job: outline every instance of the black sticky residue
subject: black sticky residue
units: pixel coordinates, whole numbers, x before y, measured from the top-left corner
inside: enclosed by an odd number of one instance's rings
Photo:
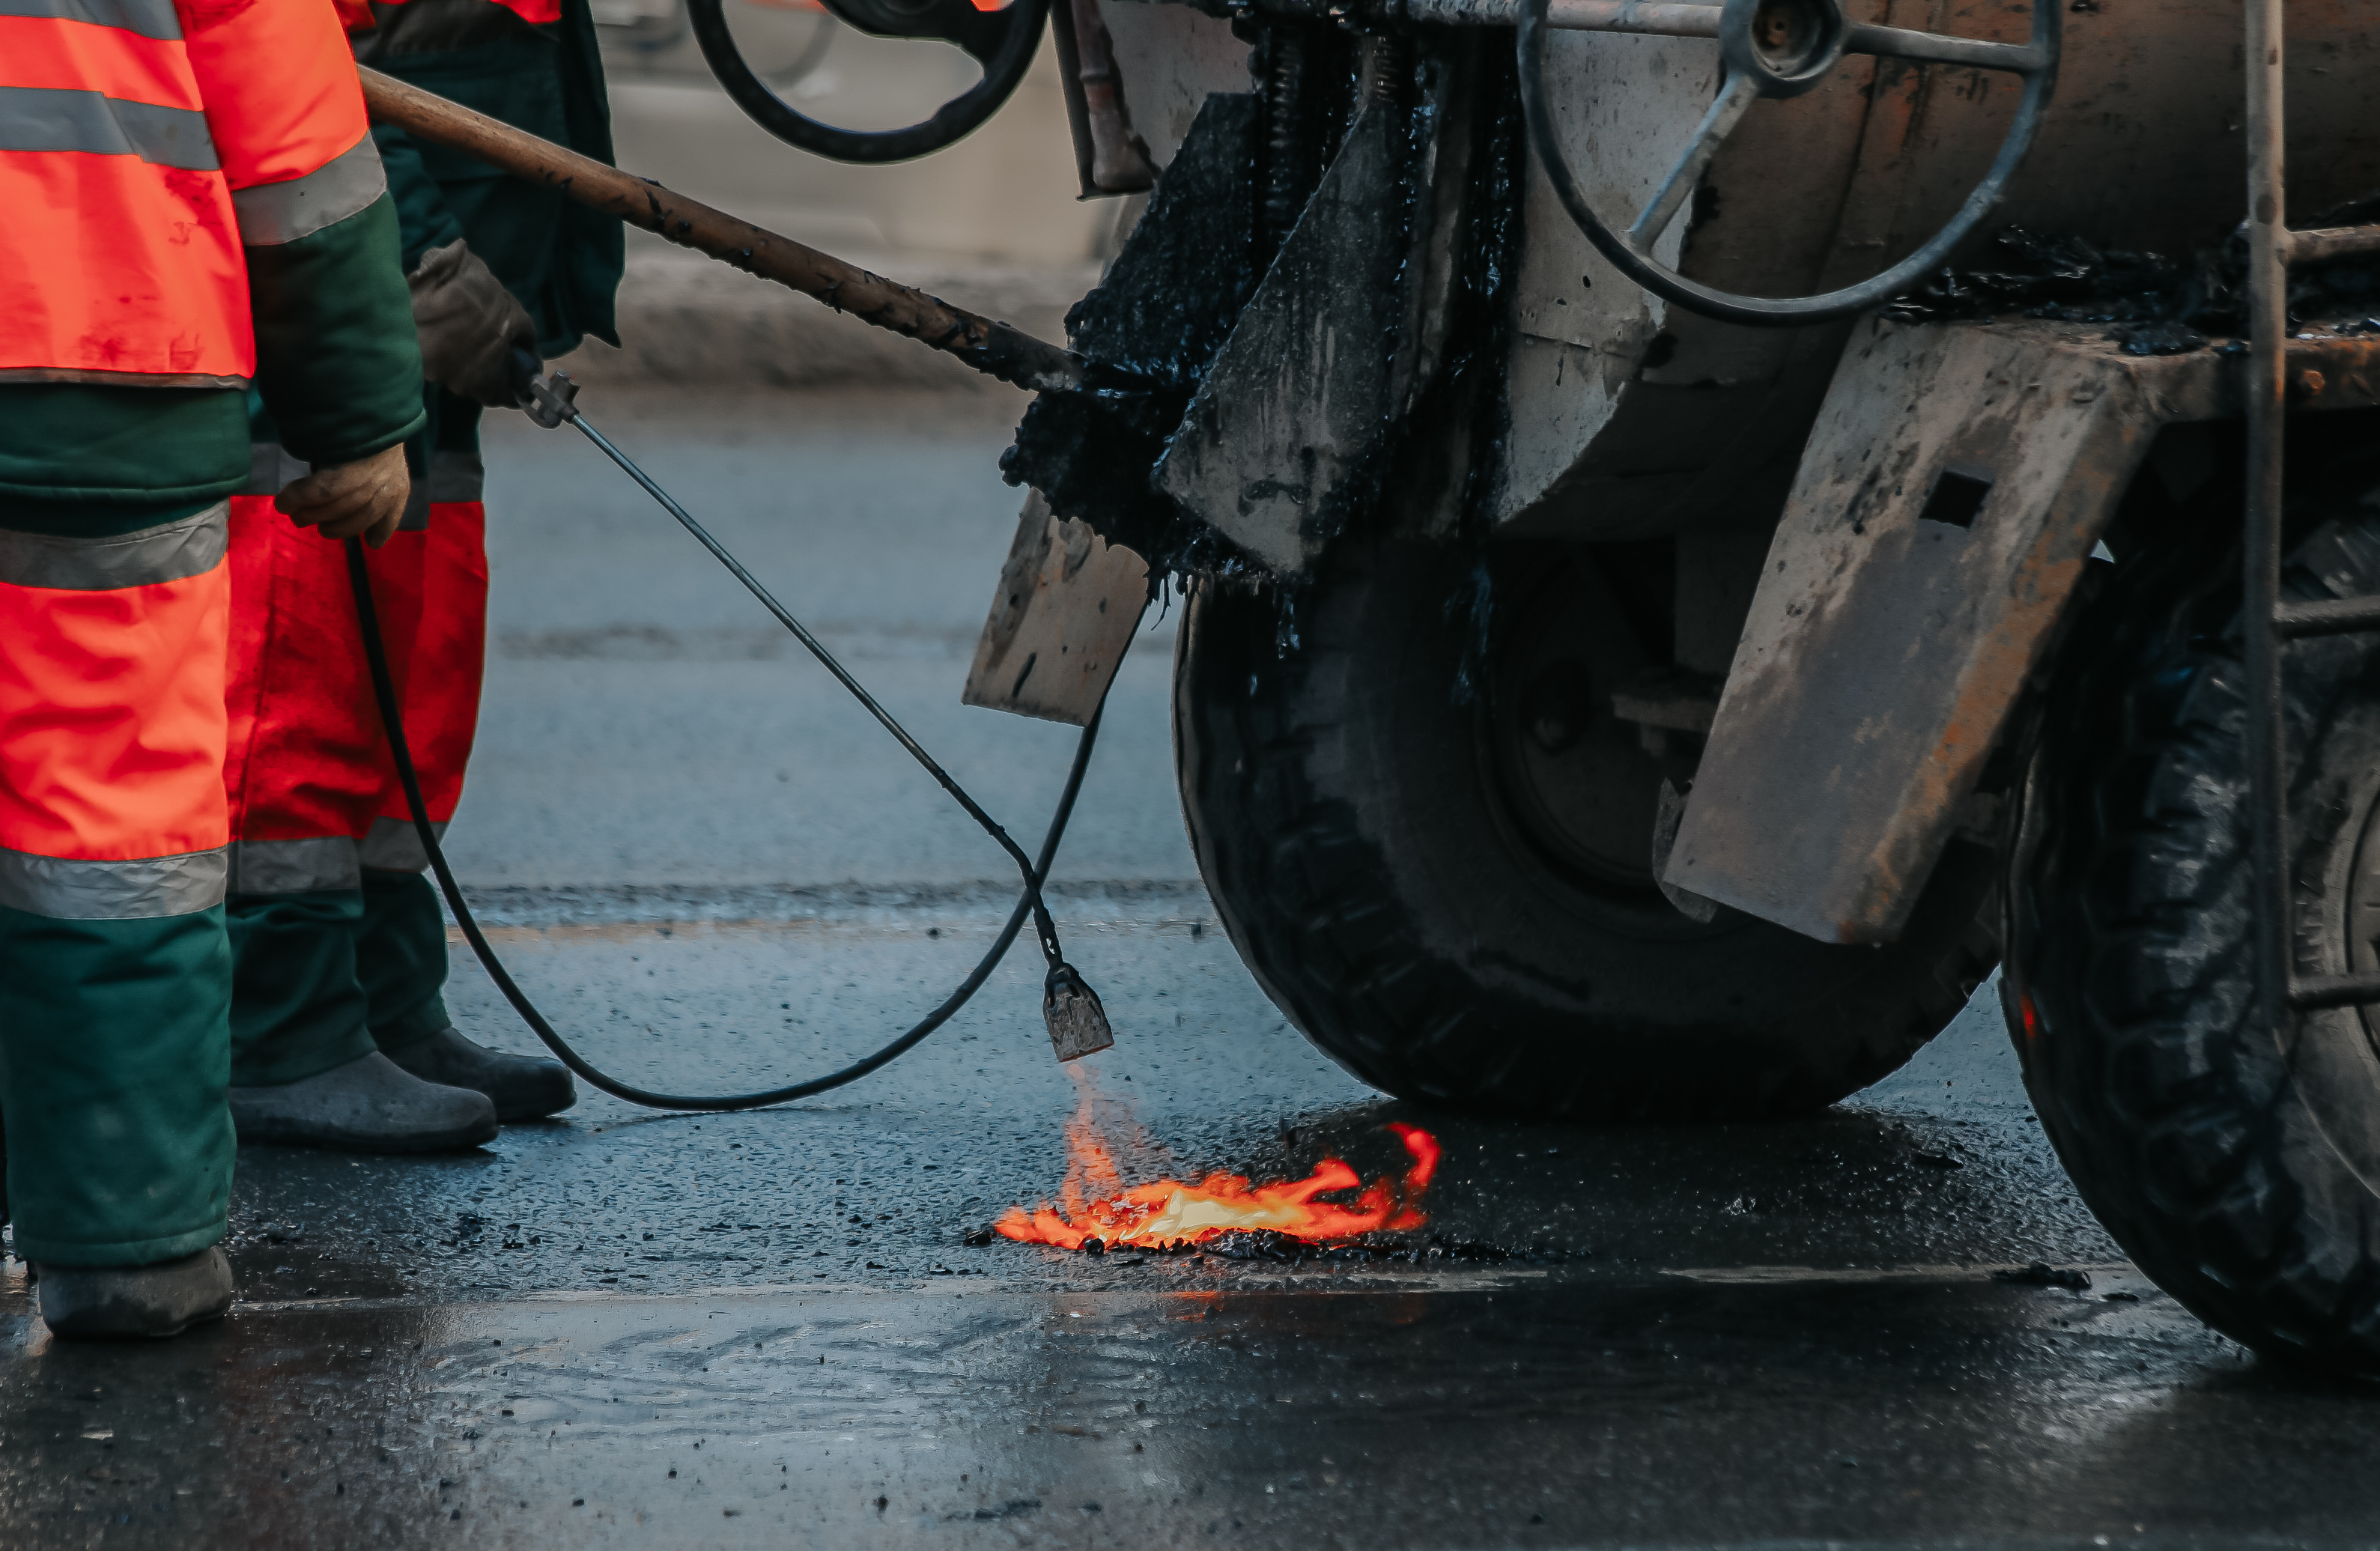
[[[1224,1259],[1292,1265],[1376,1264],[1461,1265],[1561,1264],[1573,1256],[1558,1246],[1536,1245],[1517,1250],[1483,1242],[1451,1240],[1436,1233],[1424,1238],[1385,1233],[1367,1234],[1343,1242],[1317,1244],[1269,1230],[1229,1233],[1177,1253],[1194,1253]]]
[[[1394,196],[1399,216],[1369,273],[1342,266],[1338,282],[1367,285],[1396,299],[1399,311],[1410,305],[1412,288],[1423,283],[1415,271],[1415,225],[1423,216],[1426,190],[1421,177],[1429,137],[1445,132],[1439,122],[1441,104],[1423,99],[1402,105]],[[1352,527],[1360,527],[1367,515],[1390,510],[1389,481],[1398,463],[1396,426],[1403,418],[1402,406],[1383,396],[1379,420],[1360,459],[1343,474],[1338,490],[1327,492],[1303,526],[1305,538],[1327,543]],[[1285,650],[1295,641],[1293,605],[1288,611],[1281,635]],[[1467,280],[1474,265],[1466,253],[1459,263],[1459,273]],[[1416,340],[1393,340],[1397,349],[1415,349]],[[1434,60],[1427,67],[1433,72],[1448,67]],[[1476,321],[1458,318],[1451,326],[1461,327]],[[1390,324],[1392,337],[1400,325]]]
[[[1152,589],[1168,571],[1192,570],[1198,535],[1187,533],[1175,504],[1153,488],[1149,475],[1212,359],[1252,292],[1258,275],[1252,259],[1261,103],[1253,93],[1210,95],[1174,159],[1159,180],[1149,206],[1103,282],[1070,310],[1066,325],[1073,348],[1102,368],[1107,381],[1087,393],[1043,393],[1027,411],[1001,466],[1007,482],[1038,488],[1060,515],[1088,522],[1105,539],[1130,547],[1149,562]]]
[[[1495,598],[1487,556],[1511,430],[1508,363],[1512,353],[1512,288],[1522,253],[1525,152],[1516,64],[1509,52],[1497,51],[1482,61],[1477,111],[1490,127],[1475,176],[1475,193],[1466,208],[1463,254],[1448,331],[1449,349],[1443,367],[1415,413],[1415,423],[1427,424],[1438,415],[1462,415],[1469,431],[1462,480],[1458,535],[1473,554],[1469,578],[1450,596],[1448,608],[1466,615],[1465,646],[1451,689],[1456,704],[1468,704],[1485,690]]]
[[[1167,574],[1252,585],[1265,579],[1261,566],[1155,489],[1150,478],[1212,362],[1256,289],[1269,258],[1268,204],[1281,205],[1281,153],[1257,94],[1210,96],[1108,277],[1068,315],[1069,343],[1097,366],[1091,393],[1043,393],[1027,412],[1001,467],[1009,482],[1038,488],[1060,515],[1080,520],[1149,561],[1152,597]],[[1504,371],[1510,347],[1510,286],[1518,263],[1523,156],[1516,81],[1511,61],[1497,50],[1478,67],[1481,90],[1468,105],[1485,134],[1466,204],[1444,357],[1408,418],[1415,424],[1460,428],[1456,437],[1380,438],[1390,454],[1368,464],[1327,516],[1332,527],[1401,521],[1411,515],[1387,491],[1427,489],[1450,493],[1463,514],[1458,526],[1485,539],[1509,424]],[[1349,113],[1353,56],[1337,39],[1316,70],[1330,85],[1305,99],[1314,160],[1293,180],[1307,193]],[[1460,59],[1472,40],[1449,33],[1432,38],[1440,59]],[[1284,599],[1279,636],[1285,650],[1296,641],[1295,600]],[[1416,138],[1428,121],[1418,106],[1408,120]]]
[[[1391,406],[1378,440],[1379,452],[1349,479],[1325,517],[1332,535],[1436,529],[1451,505],[1457,537],[1472,561],[1449,594],[1449,617],[1462,619],[1466,645],[1454,692],[1466,703],[1483,683],[1495,599],[1486,557],[1510,427],[1508,365],[1512,347],[1512,292],[1523,240],[1521,188],[1526,160],[1516,72],[1510,49],[1491,47],[1475,29],[1429,29],[1425,31],[1424,83],[1446,71],[1460,85],[1436,103],[1426,94],[1408,117],[1407,230],[1422,216],[1423,188],[1414,178],[1425,136],[1450,131],[1434,121],[1440,113],[1467,119],[1478,139],[1468,164],[1440,360],[1408,411]],[[1310,585],[1275,587],[1277,651],[1293,652]],[[1398,285],[1419,284],[1401,269]],[[1416,431],[1397,435],[1399,422]]]
[[[2204,347],[2211,336],[2245,332],[2246,243],[2238,231],[2180,260],[2158,254],[2101,248],[2077,236],[2050,236],[2011,226],[1995,235],[1984,262],[1964,270],[1943,269],[1889,306],[1886,315],[1903,321],[1979,319],[2013,313],[2070,322],[2112,324],[2109,336],[2138,355],[2179,354]],[[2380,261],[2360,256],[2293,268],[2289,277],[2289,307],[2292,324],[2315,320],[2342,320],[2350,332],[2380,331],[2380,321],[2364,315],[2380,303]],[[2325,211],[2301,224],[2307,229],[2370,224],[2380,217],[2380,195]]]

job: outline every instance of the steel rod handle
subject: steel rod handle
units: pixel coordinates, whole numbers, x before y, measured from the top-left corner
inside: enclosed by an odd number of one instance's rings
[[[1074,353],[858,267],[382,73],[358,67],[368,108],[374,120],[479,159],[530,183],[554,188],[580,203],[814,297],[874,326],[917,339],[989,375],[1033,391],[1074,390],[1085,387],[1086,364]]]

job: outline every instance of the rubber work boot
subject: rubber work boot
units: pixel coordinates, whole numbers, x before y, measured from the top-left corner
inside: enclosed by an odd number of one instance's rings
[[[222,1248],[212,1246],[194,1254],[164,1263],[134,1267],[89,1268],[54,1266],[38,1266],[35,1288],[39,1312],[52,1331],[61,1337],[164,1338],[177,1335],[191,1324],[220,1318],[228,1312],[234,1298],[233,1273]]]
[[[493,1140],[499,1128],[493,1105],[480,1092],[422,1081],[375,1050],[344,1065],[294,1083],[273,1086],[231,1086],[228,1099],[240,1144],[272,1144],[393,1154],[465,1149]]]
[[[552,1060],[499,1053],[470,1041],[451,1025],[395,1051],[389,1058],[407,1072],[425,1081],[475,1090],[490,1098],[501,1121],[547,1117],[575,1105],[577,1096],[570,1071]]]

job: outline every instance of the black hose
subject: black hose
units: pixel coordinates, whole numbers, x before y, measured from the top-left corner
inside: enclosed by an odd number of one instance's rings
[[[963,789],[839,661],[724,546],[653,479],[579,414],[571,399],[561,399],[562,416],[625,472],[728,569],[779,622],[783,624],[912,757],[1014,861],[1026,884],[1041,949],[1052,971],[1064,965],[1053,924],[1040,900],[1035,866],[1013,838]]]
[[[581,420],[577,422],[735,573],[943,784],[1025,866],[1025,888],[997,939],[948,998],[902,1036],[854,1064],[818,1079],[751,1094],[713,1097],[670,1096],[633,1086],[603,1073],[564,1039],[505,970],[471,912],[450,868],[429,813],[404,728],[372,593],[366,551],[359,539],[346,540],[348,571],[376,700],[411,818],[446,903],[479,961],[524,1022],[567,1068],[594,1086],[625,1101],[656,1109],[709,1112],[747,1109],[797,1100],[849,1084],[874,1072],[916,1046],[969,1001],[1010,948],[1028,915],[1035,916],[1052,965],[1062,963],[1041,893],[1094,747],[1104,707],[1085,726],[1038,858],[1027,862],[1019,849],[826,651],[714,539]]]

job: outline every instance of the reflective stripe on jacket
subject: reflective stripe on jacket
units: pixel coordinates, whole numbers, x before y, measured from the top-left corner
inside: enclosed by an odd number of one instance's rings
[[[79,382],[183,387],[243,385],[255,372],[245,248],[291,242],[366,209],[386,189],[352,61],[334,9],[321,0],[0,0],[0,270],[11,282],[0,303],[0,382]]]

